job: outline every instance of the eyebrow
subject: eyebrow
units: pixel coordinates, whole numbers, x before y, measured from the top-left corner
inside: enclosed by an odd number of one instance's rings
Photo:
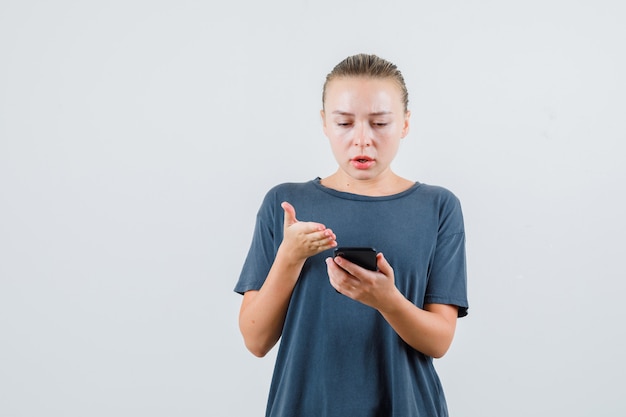
[[[353,113],[337,110],[335,111],[333,111],[332,114],[347,116],[354,116],[354,114]],[[379,116],[391,114],[393,113],[390,111],[379,111],[381,112],[377,112],[369,113],[370,116]]]

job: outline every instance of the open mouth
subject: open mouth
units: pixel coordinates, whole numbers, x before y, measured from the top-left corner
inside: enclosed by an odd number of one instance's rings
[[[360,170],[366,170],[370,168],[374,163],[374,159],[367,156],[361,155],[360,155],[351,159],[352,166]]]

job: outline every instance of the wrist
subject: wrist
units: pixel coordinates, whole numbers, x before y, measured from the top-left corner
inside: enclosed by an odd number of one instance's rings
[[[408,301],[400,291],[394,286],[388,297],[386,297],[384,301],[378,309],[379,312],[385,316],[388,316],[396,314],[401,311],[404,303]]]
[[[287,268],[297,268],[301,269],[305,262],[307,258],[299,258],[294,251],[290,249],[283,244],[281,244],[278,249],[276,255],[274,263],[278,263],[283,266]]]

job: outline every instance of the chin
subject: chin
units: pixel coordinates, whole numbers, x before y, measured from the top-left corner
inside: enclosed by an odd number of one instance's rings
[[[352,174],[351,177],[356,180],[365,181],[374,179],[377,175],[371,172],[367,172],[359,171],[357,172]]]

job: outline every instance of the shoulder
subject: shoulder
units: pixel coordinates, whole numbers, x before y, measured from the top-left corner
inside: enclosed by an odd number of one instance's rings
[[[313,187],[313,181],[309,181],[305,182],[287,182],[279,184],[274,186],[269,190],[267,194],[271,195],[275,195],[286,194],[296,192],[306,192],[310,191]]]
[[[278,204],[295,196],[310,194],[315,188],[312,180],[307,182],[288,182],[279,184],[274,186],[268,190],[265,196],[265,203],[274,202],[278,202]]]
[[[432,185],[421,183],[417,189],[422,198],[426,198],[431,200],[436,203],[440,206],[449,207],[456,207],[460,208],[460,200],[453,192],[446,188],[441,186],[436,185]]]
[[[440,226],[440,230],[444,235],[460,233],[464,232],[464,224],[461,204],[459,198],[451,191],[445,187],[433,185],[422,184],[419,188],[421,194],[428,202],[435,215],[439,220]]]
[[[267,191],[263,199],[261,210],[270,210],[279,209],[282,202],[285,201],[292,203],[294,199],[298,199],[302,196],[310,195],[315,188],[312,180],[307,182],[288,182],[279,184],[274,186]]]
[[[449,189],[442,186],[423,183],[420,183],[419,188],[420,192],[431,195],[447,199],[456,199],[455,194]]]

